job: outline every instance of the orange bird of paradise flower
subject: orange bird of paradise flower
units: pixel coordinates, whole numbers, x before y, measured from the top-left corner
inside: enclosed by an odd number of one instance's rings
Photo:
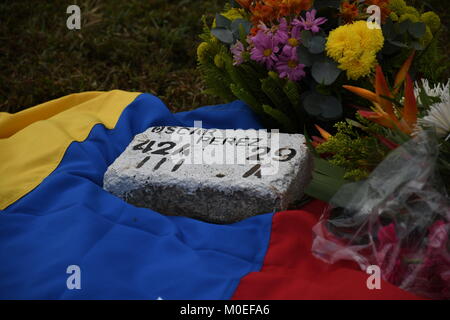
[[[408,73],[410,67],[414,56],[414,51],[405,62],[395,77],[394,89],[390,90],[382,70],[381,66],[377,65],[375,80],[375,92],[370,91],[363,88],[347,85],[342,87],[370,101],[373,103],[372,111],[359,110],[358,113],[362,116],[385,127],[393,129],[397,129],[409,135],[413,132],[417,122],[417,115],[418,111],[414,91],[413,83]],[[404,90],[404,100],[403,107],[400,111],[395,107],[392,101],[403,83],[405,83]]]

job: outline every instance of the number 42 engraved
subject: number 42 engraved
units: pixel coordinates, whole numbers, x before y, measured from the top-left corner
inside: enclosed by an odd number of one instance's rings
[[[157,148],[159,149],[153,150],[153,146],[155,145],[156,141],[147,140],[134,146],[132,150],[142,150],[142,153],[147,153],[166,156],[166,155],[170,154],[169,150],[172,150],[176,145],[176,143],[172,141],[166,141],[158,143]],[[152,171],[156,171],[168,160],[167,157],[163,157],[155,166]],[[172,153],[173,154],[182,153],[186,155],[186,152],[189,152],[188,145],[185,145],[178,150]],[[170,171],[174,172],[178,170],[184,162],[184,159],[180,159]],[[152,157],[149,155],[137,164],[136,168],[140,168]]]

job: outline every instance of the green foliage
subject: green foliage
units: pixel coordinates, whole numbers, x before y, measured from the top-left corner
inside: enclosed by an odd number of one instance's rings
[[[349,122],[339,122],[335,124],[337,133],[324,143],[317,146],[317,153],[324,155],[328,155],[330,163],[346,169],[344,179],[355,181],[366,178],[370,173],[385,157],[389,151],[387,147],[381,144],[374,134],[380,133],[382,129],[377,125],[359,117],[359,121],[366,132],[362,132]],[[373,133],[368,135],[367,131]]]
[[[300,98],[300,86],[290,81],[281,78],[274,72],[267,72],[263,66],[248,59],[242,64],[237,66],[233,65],[233,59],[228,46],[217,39],[210,30],[204,18],[204,29],[200,37],[203,41],[198,50],[199,69],[208,88],[205,92],[229,101],[237,98],[245,102],[258,114],[265,125],[270,128],[278,128],[285,132],[298,132],[302,130],[305,115]]]
[[[345,170],[325,160],[315,156],[314,161],[314,170],[312,174],[312,179],[310,183],[305,190],[305,194],[320,200],[327,202],[331,201],[330,200],[343,184],[347,182],[344,178],[345,174]]]
[[[286,131],[291,132],[295,132],[296,130],[296,125],[284,112],[274,108],[268,105],[263,105],[263,109],[265,113],[272,117],[274,119],[281,125],[285,128]]]
[[[293,107],[294,111],[298,118],[300,120],[305,118],[305,113],[302,104],[298,84],[290,80],[288,80],[284,86],[283,89],[284,93],[289,100],[290,101],[290,105]]]
[[[422,74],[425,79],[427,79],[433,83],[440,82],[446,79],[450,76],[450,62],[448,53],[445,52],[441,42],[438,40],[442,37],[442,33],[438,32],[433,39],[424,52],[419,55],[415,61],[415,66],[418,72]]]
[[[244,89],[240,87],[233,83],[230,86],[230,87],[234,95],[239,99],[246,102],[257,114],[262,115],[264,114],[264,111],[256,98]]]
[[[228,72],[229,68],[228,64],[230,59],[227,47],[226,47],[211,35],[209,27],[207,25],[206,18],[203,18],[204,26],[204,32],[199,36],[205,42],[201,43],[197,51],[199,63],[198,68],[203,76],[204,81],[208,89],[205,93],[219,97],[226,103],[235,99],[235,94],[230,90],[231,77]],[[224,65],[218,65],[217,60],[221,60]]]

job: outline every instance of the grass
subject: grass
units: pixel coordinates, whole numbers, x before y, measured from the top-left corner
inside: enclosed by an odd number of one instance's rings
[[[215,12],[219,11],[227,0],[136,0],[118,1],[114,0],[52,1],[14,0],[16,1],[0,1],[0,111],[15,112],[67,94],[84,91],[121,89],[131,91],[149,92],[159,96],[174,112],[222,102],[202,93],[205,88],[199,73],[196,69],[196,51],[202,26],[200,18],[205,13],[211,20]],[[449,12],[447,2],[440,0],[409,0],[417,5],[430,5],[446,24],[442,42],[449,53]],[[66,26],[66,9],[69,4],[77,4],[81,7],[82,25],[80,31],[69,31]]]
[[[121,89],[131,91],[149,92],[158,96],[175,112],[207,104],[220,103],[209,96],[202,94],[204,87],[196,67],[196,47],[200,41],[198,37],[202,27],[201,17],[204,13],[211,17],[224,6],[225,0],[211,0],[207,1],[189,0],[170,1],[164,0],[129,0],[125,1],[107,0],[97,1],[91,0],[66,2],[61,0],[43,1],[31,1],[18,0],[0,3],[0,104],[0,111],[15,112],[67,94],[84,91]],[[66,26],[66,9],[69,4],[78,4],[81,9],[81,30],[68,30]]]

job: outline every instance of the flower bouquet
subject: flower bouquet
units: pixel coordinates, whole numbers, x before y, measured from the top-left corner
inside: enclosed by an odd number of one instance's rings
[[[372,110],[358,110],[357,117],[359,121],[349,120],[337,123],[338,134],[332,135],[320,127],[321,137],[314,137],[312,143],[320,156],[331,164],[339,165],[344,169],[343,178],[361,181],[344,184],[329,200],[330,205],[314,229],[313,253],[319,258],[330,263],[342,260],[353,260],[364,270],[373,265],[378,266],[384,279],[404,289],[419,295],[436,299],[450,299],[450,199],[447,194],[450,189],[450,84],[432,86],[424,79],[414,86],[408,72],[413,56],[411,55],[396,76],[394,89],[390,88],[379,66],[376,71],[375,82],[376,92],[350,86],[343,87],[372,102]]]
[[[445,56],[439,49],[437,38],[441,28],[440,18],[432,11],[420,12],[403,0],[327,1],[315,0],[239,0],[228,3],[223,12],[217,15],[211,24],[204,18],[204,30],[198,50],[199,68],[203,75],[207,86],[206,92],[228,101],[239,99],[245,101],[260,117],[267,127],[277,128],[287,132],[303,132],[305,128],[312,130],[311,124],[318,123],[327,128],[343,117],[353,117],[353,109],[346,107],[356,100],[341,85],[348,84],[368,88],[376,65],[381,65],[388,75],[398,68],[414,49],[418,52],[414,62],[415,71],[432,80],[437,79],[446,67],[440,67]],[[376,13],[373,19],[370,12]]]
[[[450,298],[450,200],[450,81],[443,75],[450,67],[440,47],[439,38],[442,28],[438,15],[425,7],[417,8],[409,5],[403,0],[348,0],[344,1],[278,0],[237,0],[230,2],[211,24],[204,18],[204,30],[198,50],[199,67],[204,77],[208,93],[230,100],[240,99],[248,104],[268,128],[277,128],[287,132],[302,132],[315,156],[313,179],[305,192],[310,196],[327,201],[330,205],[314,229],[313,253],[330,264],[343,259],[355,261],[364,270],[371,265],[378,265],[383,279],[419,295],[432,298]]]

